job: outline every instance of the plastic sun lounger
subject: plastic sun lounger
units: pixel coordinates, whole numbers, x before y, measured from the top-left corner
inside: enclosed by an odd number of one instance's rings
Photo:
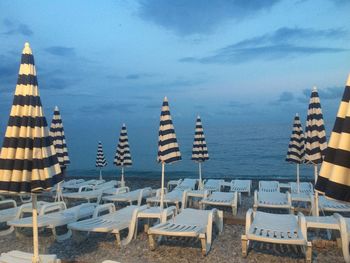
[[[73,231],[85,231],[90,232],[111,233],[116,236],[116,243],[119,248],[122,245],[127,245],[132,240],[136,226],[138,212],[143,210],[147,208],[147,206],[143,206],[139,207],[134,205],[125,207],[117,211],[116,212],[114,204],[108,203],[97,207],[94,213],[93,218],[69,224],[68,228]],[[128,228],[128,235],[125,240],[121,241],[120,232]],[[108,211],[109,213],[101,216],[97,216],[103,211]]]
[[[350,263],[349,245],[350,235],[350,218],[346,218],[337,213],[335,213],[334,216],[339,222],[339,226],[341,241],[344,260],[346,263]]]
[[[291,214],[295,213],[294,212],[294,208],[292,205],[291,196],[289,192],[284,193],[276,192],[262,192],[255,190],[254,195],[254,203],[253,208],[255,212],[258,208],[265,208],[284,209],[288,209]]]
[[[213,192],[212,194],[207,197],[203,198],[200,202],[201,208],[205,210],[206,205],[217,206],[227,206],[232,208],[232,214],[235,216],[237,213],[237,209],[238,193],[236,192]]]
[[[313,186],[312,183],[308,182],[301,182],[299,185],[299,193],[306,194],[313,194],[314,192]],[[293,194],[297,194],[298,192],[298,187],[297,183],[294,182],[290,182],[291,189],[291,193]]]
[[[199,210],[190,208],[182,209],[182,212],[164,223],[161,223],[152,227],[148,230],[149,244],[151,250],[154,250],[156,247],[156,243],[154,239],[155,235],[165,236],[186,237],[199,238],[201,242],[202,249],[201,250],[203,255],[207,255],[210,250],[212,242],[212,234],[213,222],[219,230],[219,232],[222,232],[223,226],[223,212],[216,209],[208,210]]]
[[[143,199],[149,197],[153,194],[152,190],[153,189],[149,187],[145,187],[147,188],[139,189],[129,192],[121,193],[113,195],[105,196],[101,199],[103,199],[103,201],[113,202],[117,202],[121,203],[122,202],[128,202],[131,206],[133,202],[137,202],[137,205],[140,206]]]
[[[261,212],[255,212],[251,209],[248,209],[246,216],[246,221],[245,234],[241,236],[242,244],[242,253],[243,257],[247,256],[250,241],[255,241],[282,244],[299,245],[303,247],[307,262],[311,262],[312,258],[312,243],[307,241],[307,233],[305,217],[300,212],[297,216],[286,214],[273,214]]]
[[[5,201],[0,201],[0,205],[3,205],[12,206],[11,208],[7,208],[2,210],[0,210],[0,223],[5,223],[11,220],[18,219],[22,217],[24,213],[27,213],[32,212],[32,204],[30,203],[22,204],[21,206],[17,206],[16,202],[13,200],[3,200]],[[0,236],[6,235],[11,233],[14,231],[14,227],[10,226],[8,229],[0,231]],[[47,202],[40,201],[36,203],[39,210],[41,209],[43,205],[48,204]]]
[[[221,190],[221,188],[224,182],[224,180],[212,179],[208,179],[205,183],[202,190],[207,190],[209,192],[220,192]]]
[[[187,190],[183,191],[176,188],[174,190],[164,195],[164,199],[163,201],[166,205],[173,204],[176,206],[177,211],[181,210],[180,209],[180,202],[182,205],[181,209],[182,207],[183,209],[186,205],[187,199]],[[158,205],[160,202],[160,189],[157,190],[157,195],[154,197],[147,198],[146,201],[149,206],[152,204]]]
[[[172,187],[176,187],[176,186],[180,185],[180,184],[182,181],[182,179],[178,179],[180,180],[172,180],[168,181],[167,185],[167,189],[170,191]]]
[[[264,192],[280,192],[280,188],[279,183],[278,181],[259,181],[259,191]]]
[[[198,180],[196,179],[185,178],[178,186],[176,186],[174,190],[194,190],[196,186]]]
[[[42,207],[38,216],[38,227],[51,229],[54,236],[56,240],[60,242],[67,239],[71,237],[71,232],[69,229],[66,233],[58,235],[56,231],[56,227],[67,225],[78,220],[87,218],[92,216],[97,204],[87,203],[88,204],[83,204],[73,207],[67,209],[64,202],[57,202],[59,203],[47,204]],[[25,218],[17,219],[8,221],[8,225],[15,227],[33,227],[32,217],[27,217]]]
[[[329,212],[333,213],[338,212],[350,212],[350,204],[344,203],[334,200],[328,199],[324,196],[323,195],[319,195],[319,210],[325,212]],[[312,207],[314,207],[314,198],[312,198]]]
[[[77,190],[82,186],[91,185],[93,186],[101,184],[105,182],[105,180],[97,180],[93,179],[91,180],[85,181],[80,183],[69,185],[63,186],[64,189],[73,190]]]
[[[23,252],[16,250],[13,251],[8,252],[4,253],[1,253],[0,260],[1,263],[32,263],[33,254]],[[58,260],[56,255],[39,255],[40,261],[42,263],[60,263],[61,261],[59,258]]]
[[[231,181],[230,191],[233,192],[246,193],[244,192],[248,193],[248,197],[249,196],[251,195],[251,191],[252,181],[250,180],[240,180],[236,179]]]

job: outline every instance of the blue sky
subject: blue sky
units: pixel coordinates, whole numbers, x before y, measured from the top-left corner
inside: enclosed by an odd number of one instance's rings
[[[37,67],[39,86],[46,116],[50,122],[54,106],[59,106],[65,126],[68,144],[71,150],[72,168],[89,167],[93,162],[98,140],[102,140],[105,144],[116,144],[121,124],[125,122],[138,141],[144,141],[136,135],[141,131],[156,142],[159,117],[162,98],[168,96],[176,130],[187,130],[191,137],[196,115],[200,114],[205,125],[222,125],[226,123],[263,122],[279,122],[287,124],[288,130],[295,112],[299,112],[304,120],[312,86],[316,85],[319,89],[327,127],[331,128],[350,67],[349,62],[349,44],[350,30],[348,14],[350,7],[349,1],[343,0],[235,0],[197,1],[191,0],[115,1],[32,1],[4,0],[0,2],[0,109],[2,113],[0,117],[1,134],[4,133],[18,72],[21,51],[25,41],[29,41],[33,50]],[[114,146],[107,150],[111,156],[114,151]],[[153,147],[143,143],[142,147]]]

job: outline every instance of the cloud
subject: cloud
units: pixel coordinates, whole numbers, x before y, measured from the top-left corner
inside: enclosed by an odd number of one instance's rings
[[[139,16],[145,20],[152,22],[176,33],[183,36],[195,34],[205,34],[213,32],[217,27],[228,20],[239,21],[256,15],[260,12],[269,9],[281,0],[249,0],[218,0],[214,1],[206,0],[202,1],[192,0],[179,0],[175,1],[171,0],[155,0],[151,1],[143,0],[139,0]]]
[[[295,97],[293,93],[288,91],[283,91],[285,92],[280,93],[278,99],[270,102],[269,105],[273,105],[275,106],[280,105],[286,103],[292,102],[295,98]]]
[[[1,34],[8,35],[20,35],[29,36],[33,35],[34,32],[32,31],[28,25],[21,23],[16,22],[9,19],[4,19],[3,22],[4,28],[7,30]]]
[[[79,110],[83,113],[95,115],[101,115],[102,117],[102,114],[118,112],[119,113],[133,113],[135,112],[134,108],[138,105],[136,103],[116,102],[106,102],[96,105],[89,105],[81,106]]]
[[[344,91],[344,87],[326,87],[328,88],[324,88],[318,89],[318,93],[321,101],[324,100],[340,100],[342,97]],[[303,89],[301,97],[298,97],[298,101],[302,103],[308,103],[310,98],[311,93],[311,89]]]
[[[45,51],[52,55],[63,57],[70,57],[75,56],[75,49],[73,48],[61,46],[50,46],[52,47],[45,48]]]
[[[329,47],[329,45],[325,47],[320,47],[309,44],[313,40],[332,40],[342,38],[348,35],[348,32],[343,29],[336,28],[336,29],[317,30],[308,28],[292,28],[282,27],[271,33],[243,40],[215,51],[214,54],[202,57],[185,57],[178,60],[181,62],[194,62],[206,64],[214,63],[225,64],[233,64],[256,60],[273,60],[285,58],[294,58],[303,55],[303,56],[307,55],[329,53],[337,53],[349,51],[349,49]],[[302,44],[305,40],[308,44]]]

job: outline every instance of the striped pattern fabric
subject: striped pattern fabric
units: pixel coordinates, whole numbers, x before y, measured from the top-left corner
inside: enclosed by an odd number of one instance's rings
[[[169,104],[166,96],[163,101],[160,119],[159,135],[158,144],[158,154],[157,161],[161,163],[172,163],[181,160],[181,155],[177,141],[175,132],[170,113]]]
[[[70,163],[70,160],[68,154],[64,131],[63,124],[59,110],[57,106],[56,106],[54,110],[54,112],[51,124],[49,133],[52,138],[55,149],[57,154],[59,164],[61,168],[61,169],[65,169]]]
[[[132,165],[132,161],[131,157],[129,144],[128,140],[127,129],[125,124],[122,125],[124,126],[122,126],[119,138],[119,142],[117,147],[114,163],[117,166],[121,166],[123,167]]]
[[[288,148],[287,156],[286,157],[286,161],[294,163],[300,164],[304,161],[305,149],[305,141],[304,134],[298,113],[294,118],[293,127],[291,136]]]
[[[305,162],[311,164],[317,164],[322,163],[325,152],[326,147],[327,149],[326,135],[323,118],[321,106],[320,101],[316,87],[314,87],[312,91],[308,109],[307,120],[305,130],[306,141],[305,148]]]
[[[350,103],[349,105],[350,97],[350,75],[349,75],[346,86],[338,111],[333,129],[321,168],[315,188],[320,192],[331,198],[343,201],[350,202]]]
[[[204,162],[204,161],[209,159],[209,156],[207,147],[204,134],[202,123],[200,116],[198,116],[196,122],[194,139],[192,151],[192,157],[191,159],[197,162]]]
[[[101,168],[107,166],[107,162],[105,158],[105,156],[103,150],[102,144],[99,140],[98,145],[96,160],[96,167],[100,167]]]
[[[42,105],[39,93],[34,60],[30,46],[26,43],[22,53],[21,62],[14,98],[6,131],[0,155],[0,192],[25,193],[37,193],[49,189],[55,184],[59,182],[63,179],[57,156],[48,131],[47,122],[43,112]]]

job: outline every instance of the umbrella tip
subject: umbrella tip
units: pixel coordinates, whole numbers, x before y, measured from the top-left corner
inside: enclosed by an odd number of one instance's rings
[[[200,115],[198,113],[197,118],[198,119],[200,119]]]
[[[166,95],[164,98],[164,101],[168,101],[168,99]]]
[[[297,112],[295,116],[298,117],[299,117],[299,114]]]
[[[59,110],[58,106],[55,106],[54,110],[57,111]]]
[[[25,54],[31,54],[32,53],[29,42],[25,42],[23,52]]]
[[[313,86],[313,91],[317,91],[317,87],[315,86]]]
[[[25,42],[24,46],[26,47],[24,48],[30,48],[30,46],[29,42]]]
[[[125,122],[124,124],[123,122],[122,127],[126,127]]]
[[[347,81],[346,86],[350,86],[350,73],[349,73]]]

